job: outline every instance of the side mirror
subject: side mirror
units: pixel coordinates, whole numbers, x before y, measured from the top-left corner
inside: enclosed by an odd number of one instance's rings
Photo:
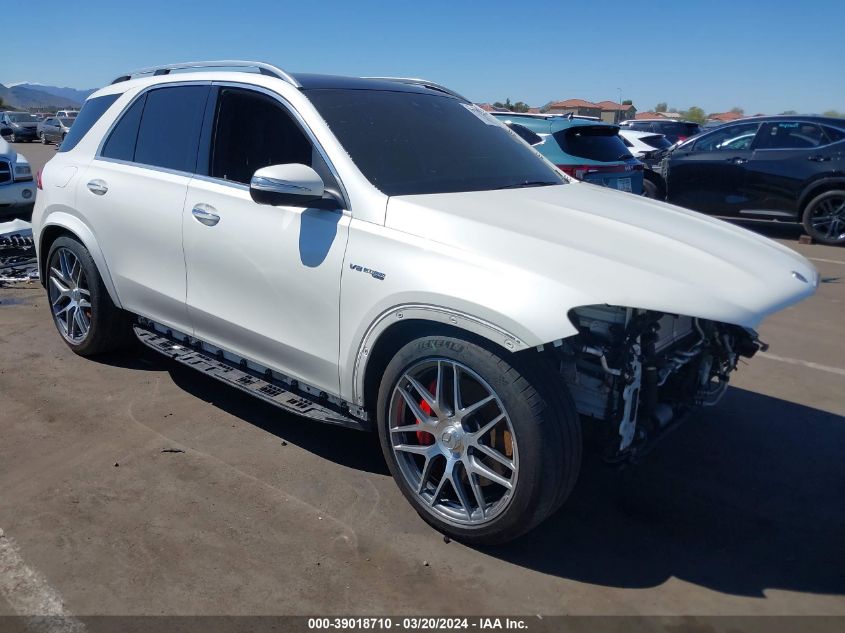
[[[315,170],[308,166],[296,163],[267,166],[256,171],[253,176],[250,183],[250,195],[256,203],[265,205],[307,207],[323,198],[325,191],[324,183]]]

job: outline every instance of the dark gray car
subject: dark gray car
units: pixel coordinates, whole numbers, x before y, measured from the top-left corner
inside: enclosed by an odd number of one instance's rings
[[[43,145],[53,142],[59,144],[62,142],[69,131],[75,119],[66,117],[47,117],[44,121],[38,124],[38,136]]]
[[[0,128],[4,136],[8,137],[9,141],[14,143],[24,141],[31,142],[37,138],[37,127],[39,119],[34,115],[27,112],[21,112],[8,111],[0,113]]]

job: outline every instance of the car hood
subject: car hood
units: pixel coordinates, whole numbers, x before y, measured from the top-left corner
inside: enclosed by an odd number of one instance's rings
[[[8,160],[13,163],[17,161],[17,153],[15,149],[7,142],[0,137],[0,157]]]
[[[818,273],[806,259],[780,244],[734,225],[671,205],[585,183],[571,183],[566,185],[491,191],[392,197],[388,203],[386,226],[458,249],[500,270],[508,284],[534,284],[557,308],[567,311],[580,305],[605,304],[640,308],[692,316],[755,328],[766,316],[812,295],[818,285]]]

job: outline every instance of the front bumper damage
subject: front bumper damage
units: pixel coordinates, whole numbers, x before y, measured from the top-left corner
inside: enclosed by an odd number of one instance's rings
[[[692,407],[716,405],[727,389],[729,376],[736,368],[740,357],[749,358],[766,347],[751,329],[685,316],[611,306],[589,306],[571,311],[570,317],[579,331],[578,335],[562,341],[554,348],[561,374],[571,393],[580,414],[599,423],[599,435],[605,459],[612,462],[636,461],[652,448],[655,442],[678,423]]]

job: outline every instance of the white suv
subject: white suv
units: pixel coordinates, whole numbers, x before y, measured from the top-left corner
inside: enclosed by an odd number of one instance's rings
[[[692,406],[716,402],[740,356],[752,356],[761,346],[753,330],[765,316],[812,295],[819,281],[814,267],[796,253],[753,233],[679,208],[569,180],[512,132],[459,95],[427,80],[291,75],[268,64],[225,61],[147,69],[125,76],[89,97],[61,149],[44,169],[34,215],[34,235],[57,329],[72,350],[85,356],[115,350],[136,337],[153,349],[279,407],[322,422],[378,431],[385,458],[402,492],[427,522],[453,537],[474,543],[503,542],[532,528],[562,505],[577,479],[582,453],[582,425],[597,432],[608,460],[629,460],[642,453]]]

